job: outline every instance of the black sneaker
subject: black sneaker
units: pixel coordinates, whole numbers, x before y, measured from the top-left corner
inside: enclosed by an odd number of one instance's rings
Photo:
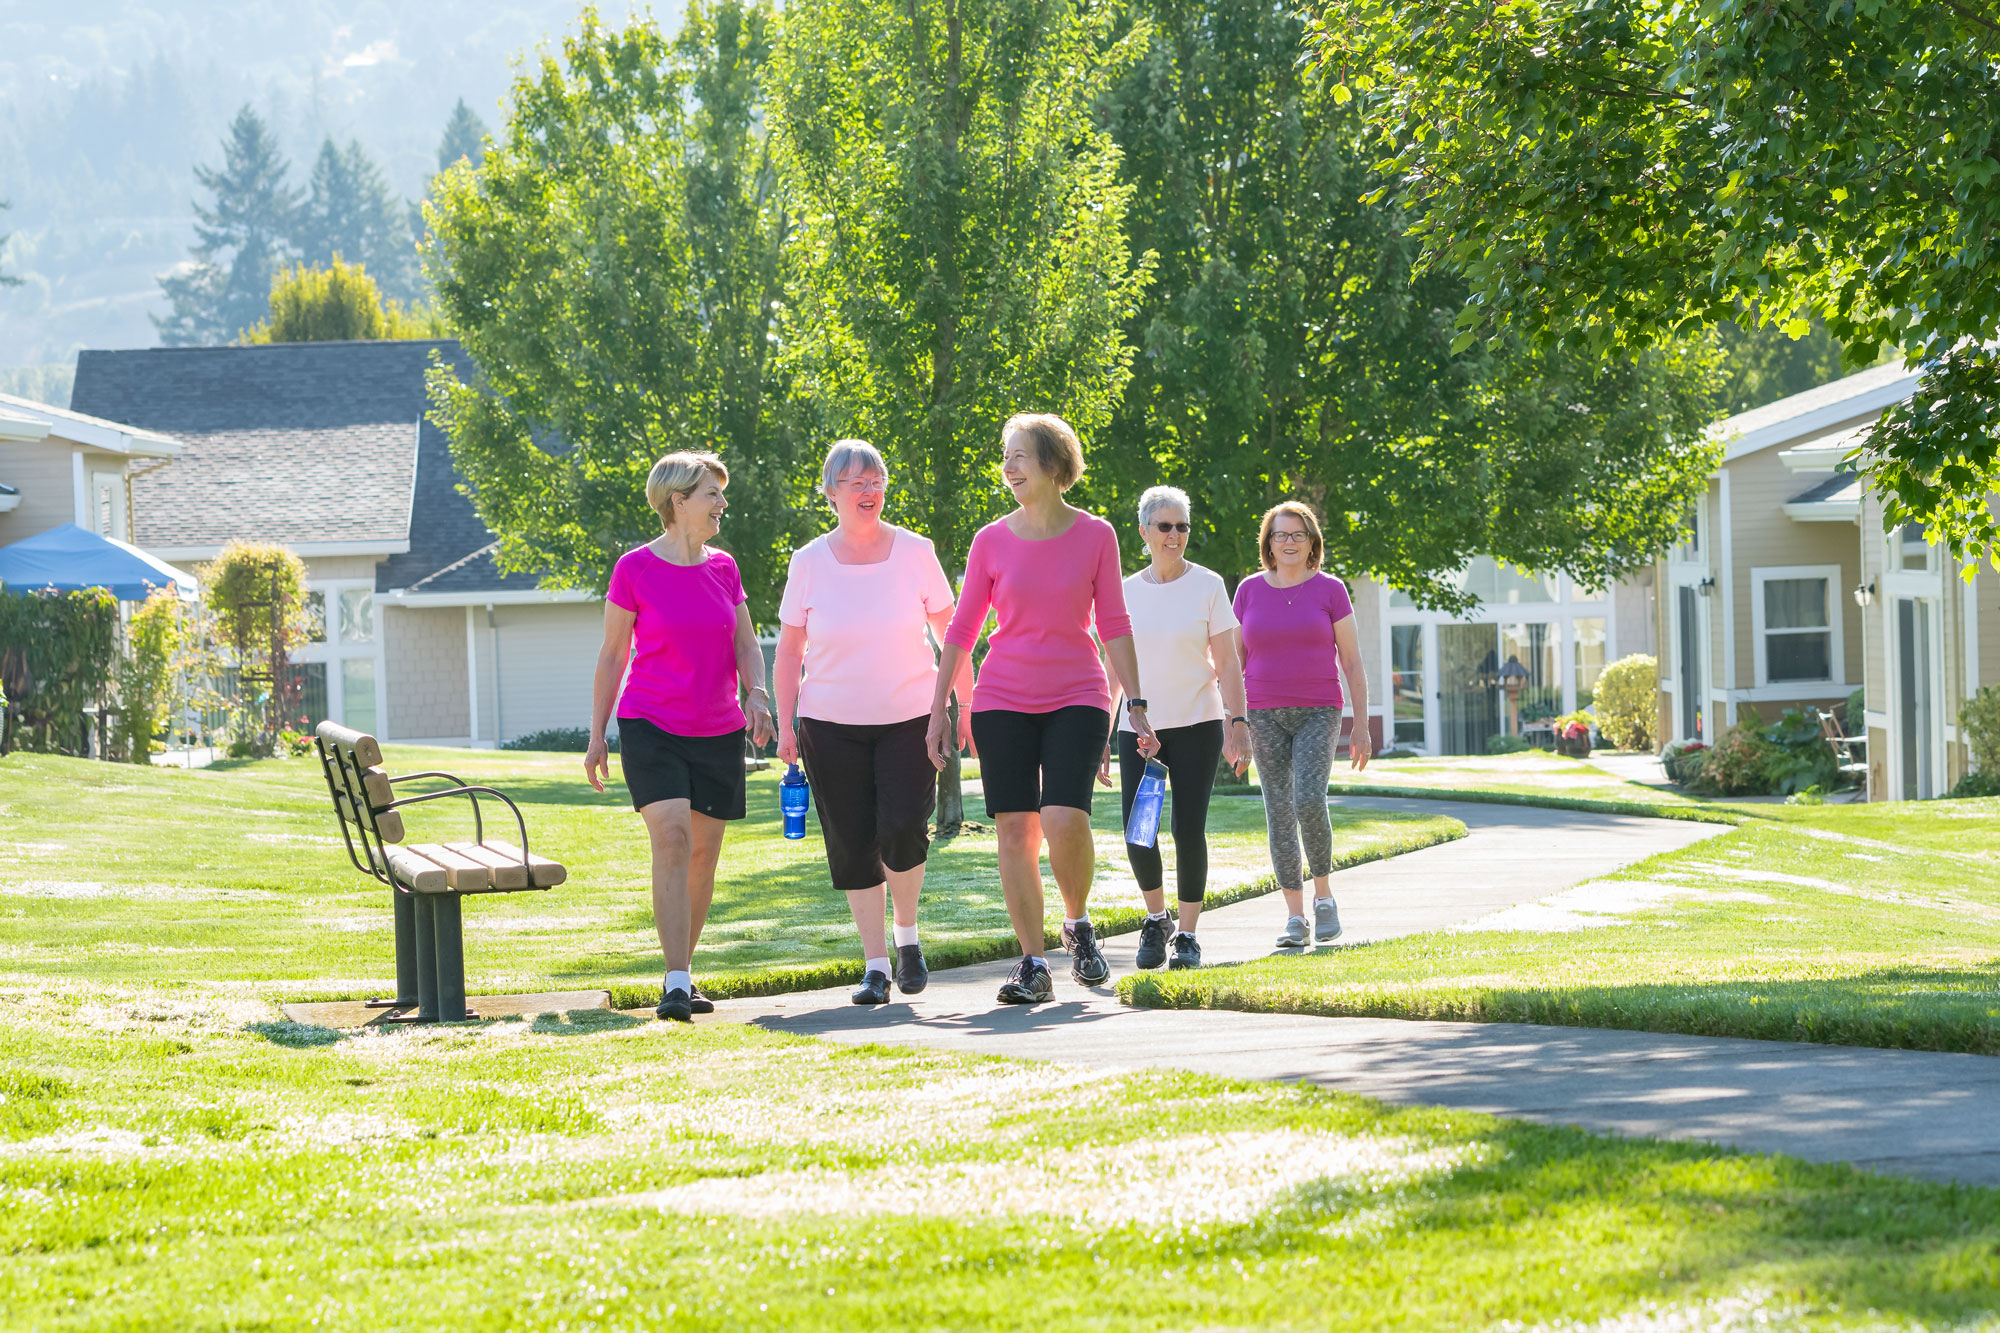
[[[1009,1004],[1034,1004],[1050,999],[1053,993],[1052,980],[1045,964],[1035,962],[1023,957],[1008,979],[999,989],[998,1001]]]
[[[1139,943],[1134,964],[1142,970],[1156,969],[1166,964],[1168,942],[1173,933],[1172,919],[1157,919],[1149,916],[1142,924]]]
[[[905,995],[913,995],[924,991],[928,980],[928,970],[920,944],[896,947],[895,980],[898,989]]]
[[[890,998],[890,978],[886,974],[876,970],[868,970],[859,986],[855,988],[850,997],[852,1003],[856,1005],[877,1005],[889,1003]]]
[[[655,1012],[658,1019],[682,1022],[691,1022],[692,1012],[689,992],[678,987],[664,992]]]
[[[1199,968],[1201,964],[1201,948],[1194,935],[1186,932],[1181,932],[1175,935],[1173,942],[1173,957],[1169,965],[1170,969],[1186,969]]]
[[[691,981],[689,995],[689,1006],[693,1014],[712,1014],[715,1010],[714,1002],[702,992],[697,983]]]
[[[1066,922],[1061,933],[1062,944],[1071,956],[1071,969],[1073,978],[1080,986],[1097,986],[1108,978],[1109,966],[1096,939],[1093,924],[1086,918],[1079,921],[1073,929]]]

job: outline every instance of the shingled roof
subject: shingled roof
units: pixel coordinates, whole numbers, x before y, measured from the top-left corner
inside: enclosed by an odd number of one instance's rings
[[[496,540],[461,493],[445,433],[428,419],[424,377],[434,355],[468,375],[470,365],[455,339],[413,341],[308,343],[80,352],[71,409],[170,434],[185,446],[170,466],[134,480],[137,544],[152,549],[207,548],[235,538],[281,542],[298,550],[381,551],[376,587],[381,593],[407,587],[454,568],[452,592],[532,590],[533,576],[500,574],[489,560],[467,561]]]

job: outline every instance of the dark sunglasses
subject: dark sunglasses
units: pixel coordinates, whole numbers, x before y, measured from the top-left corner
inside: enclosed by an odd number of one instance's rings
[[[1169,522],[1161,521],[1152,524],[1161,534],[1173,533],[1187,534],[1191,529],[1191,524],[1187,522]]]

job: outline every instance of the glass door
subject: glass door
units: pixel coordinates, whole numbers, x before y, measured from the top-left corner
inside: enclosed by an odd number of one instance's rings
[[[1677,645],[1676,677],[1681,739],[1703,740],[1703,695],[1706,690],[1699,617],[1700,600],[1696,587],[1684,584],[1677,587]]]
[[[1499,634],[1494,625],[1441,624],[1437,627],[1438,653],[1437,679],[1440,725],[1440,753],[1450,755],[1476,755],[1485,753],[1488,739],[1501,731],[1501,712],[1498,694]]]
[[[1899,795],[1906,800],[1929,799],[1937,794],[1934,770],[1938,750],[1937,721],[1933,683],[1932,607],[1928,599],[1900,598],[1896,604],[1898,679],[1898,707]]]
[[[1426,742],[1425,718],[1427,697],[1423,646],[1423,627],[1419,625],[1399,625],[1391,627],[1391,673],[1393,744],[1400,746],[1423,746]]]

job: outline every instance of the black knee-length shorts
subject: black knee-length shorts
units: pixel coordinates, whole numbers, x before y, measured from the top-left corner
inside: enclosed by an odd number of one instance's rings
[[[741,729],[713,737],[688,737],[669,732],[643,718],[619,717],[620,765],[635,811],[665,800],[688,799],[693,811],[720,820],[740,820],[746,816],[745,732]]]
[[[909,871],[926,863],[929,843],[928,822],[935,804],[936,772],[926,749],[927,716],[887,725],[853,725],[802,717],[798,719],[800,755],[813,791],[833,886],[848,893],[884,884],[887,871]]]
[[[1091,812],[1094,780],[1109,740],[1110,716],[1106,709],[1074,704],[1045,713],[992,710],[974,711],[971,725],[979,760],[987,815],[1037,811],[1046,806],[1065,806]]]

